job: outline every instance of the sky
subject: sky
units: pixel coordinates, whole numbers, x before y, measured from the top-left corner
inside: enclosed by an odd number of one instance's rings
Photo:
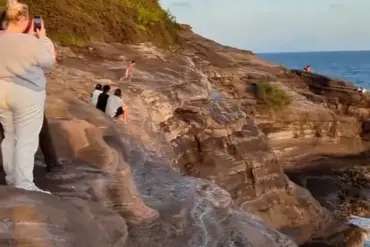
[[[161,0],[161,4],[165,9],[169,9],[179,23],[185,23],[191,25],[194,31],[223,44],[254,51],[259,53],[266,52],[320,51],[349,50],[370,50],[370,0]]]

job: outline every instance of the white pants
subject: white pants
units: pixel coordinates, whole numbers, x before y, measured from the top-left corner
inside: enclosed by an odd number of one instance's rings
[[[6,93],[2,92],[0,100],[0,121],[3,126],[5,139],[1,142],[1,147],[3,162],[3,167],[6,174],[6,180],[8,184],[13,185],[19,188],[26,189],[34,186],[33,177],[34,162],[35,154],[38,148],[39,142],[39,135],[43,123],[43,119],[45,100],[46,96],[45,91],[38,92],[24,87],[8,83],[6,87],[4,82],[0,80],[1,87],[6,88]]]

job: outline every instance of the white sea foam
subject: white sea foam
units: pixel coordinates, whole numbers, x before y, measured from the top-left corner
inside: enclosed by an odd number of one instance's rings
[[[352,215],[350,219],[349,223],[357,226],[363,229],[368,230],[370,231],[370,219],[368,218],[363,218],[358,216]],[[369,237],[364,246],[365,247],[370,247],[370,239]]]

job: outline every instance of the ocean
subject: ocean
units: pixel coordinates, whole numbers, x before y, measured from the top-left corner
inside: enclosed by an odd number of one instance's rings
[[[336,78],[344,79],[344,80],[352,82],[358,86],[370,89],[370,51],[335,51],[331,52],[303,52],[281,53],[269,53],[257,54],[262,58],[275,64],[279,64],[292,69],[303,69],[306,65],[310,65],[312,69],[312,72],[321,74]]]
[[[344,79],[353,83],[360,87],[370,89],[370,51],[336,51],[334,52],[305,52],[283,53],[271,53],[257,54],[262,58],[275,64],[279,64],[292,69],[303,69],[306,65],[310,65],[312,69],[312,72],[317,73],[336,78]],[[370,219],[367,219],[355,216],[349,222],[365,229],[370,229]],[[366,247],[370,247],[370,240],[363,246]]]

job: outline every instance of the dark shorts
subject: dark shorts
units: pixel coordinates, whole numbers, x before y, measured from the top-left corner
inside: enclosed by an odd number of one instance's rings
[[[115,114],[114,118],[116,118],[125,113],[124,112],[124,111],[122,107],[119,107],[117,110],[116,114]]]

